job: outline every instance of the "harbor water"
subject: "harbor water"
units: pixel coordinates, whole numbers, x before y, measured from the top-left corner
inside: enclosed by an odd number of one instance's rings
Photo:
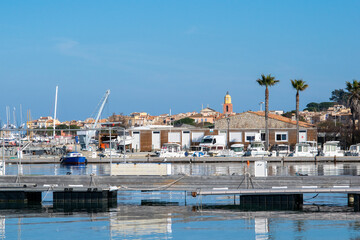
[[[10,208],[0,205],[0,239],[117,239],[292,239],[360,239],[360,214],[347,206],[347,196],[343,194],[305,194],[303,211],[246,211],[239,209],[239,196],[203,196],[194,198],[185,192],[179,191],[168,192],[164,191],[148,192],[133,191],[125,192],[118,191],[118,205],[99,208],[89,208],[85,206],[80,209],[58,209],[52,204],[51,194],[43,195],[44,199],[42,205]],[[299,164],[293,165],[268,164],[268,172],[277,175],[294,175],[298,173],[312,175],[358,175],[360,164],[325,164],[319,165]],[[61,166],[57,164],[23,164],[21,170],[23,175],[64,175],[68,174],[85,175],[93,174],[100,175],[109,175],[110,166],[106,164],[89,164],[85,166]],[[253,166],[245,164],[172,164],[172,174],[213,175],[230,175],[253,171]],[[11,175],[17,174],[19,165],[15,164],[6,165],[6,174]]]
[[[322,163],[318,164],[300,163],[287,163],[283,165],[279,163],[268,163],[267,166],[269,176],[293,176],[297,175],[320,176],[328,176],[349,175],[353,176],[360,175],[360,163]],[[19,172],[25,175],[64,175],[68,174],[79,175],[87,175],[91,174],[102,175],[109,175],[110,171],[110,164],[92,164],[72,166],[56,164],[25,164],[19,165],[15,163],[6,165],[6,175],[15,175]],[[188,175],[203,175],[207,176],[216,175],[243,175],[247,172],[254,176],[254,162],[247,165],[246,161],[241,163],[201,163],[181,164],[177,163],[171,165],[173,175],[185,174]]]

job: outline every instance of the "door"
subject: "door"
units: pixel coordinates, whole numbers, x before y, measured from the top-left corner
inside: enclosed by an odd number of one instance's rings
[[[225,144],[227,147],[227,141],[228,143],[227,136],[228,138],[227,131],[225,130],[220,130],[218,135],[223,136],[224,136],[225,140]]]
[[[135,152],[141,151],[140,150],[140,132],[133,132],[133,143],[132,147]]]
[[[183,131],[182,134],[182,149],[185,150],[186,150],[190,148],[190,131]]]
[[[307,131],[305,130],[299,130],[299,142],[303,142],[307,141]]]
[[[152,134],[152,150],[160,150],[161,146],[160,139],[160,131],[153,131]]]

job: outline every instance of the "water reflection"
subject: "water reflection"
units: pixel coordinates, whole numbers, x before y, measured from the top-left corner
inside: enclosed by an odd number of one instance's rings
[[[72,239],[76,236],[82,239],[188,239],[196,238],[203,239],[257,239],[261,240],[268,239],[345,239],[356,238],[359,234],[359,213],[345,212],[338,208],[334,212],[328,208],[320,207],[321,211],[290,212],[286,211],[268,212],[243,212],[238,209],[220,208],[193,208],[193,206],[146,206],[126,204],[100,212],[60,212],[49,206],[44,206],[40,209],[24,209],[20,212],[6,209],[0,210],[0,235],[2,239],[48,239],[50,235],[52,239]]]
[[[269,236],[269,230],[268,219],[266,218],[256,218],[254,219],[255,231],[255,239],[258,240],[265,240],[270,239]]]
[[[360,175],[360,164],[352,163],[340,163],[336,164],[332,163],[313,164],[299,163],[300,164],[293,163],[283,164],[277,163],[268,163],[268,176],[293,176],[297,175],[320,176],[343,175],[351,175],[353,176]],[[255,174],[254,163],[250,163],[249,167],[246,163],[190,163],[186,164],[172,164],[172,174],[177,175],[182,174],[199,176],[202,175],[206,176],[227,175],[243,175],[246,173]],[[75,175],[88,175],[92,174],[101,175],[109,175],[110,171],[110,164],[89,164],[85,166],[74,166],[55,164],[25,164],[21,166],[24,175],[64,175],[68,174]],[[9,164],[6,168],[6,175],[16,175],[18,172],[18,165],[14,164]]]

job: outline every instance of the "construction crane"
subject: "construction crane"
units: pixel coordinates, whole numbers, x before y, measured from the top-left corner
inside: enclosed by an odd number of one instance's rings
[[[95,121],[92,126],[91,129],[95,129],[97,125],[103,110],[106,103],[110,94],[110,90],[107,90],[104,96],[103,97],[100,102],[101,104],[95,120]],[[91,138],[95,136],[96,131],[94,130],[90,130],[86,132],[85,141],[85,149],[82,150],[89,150],[89,145]]]

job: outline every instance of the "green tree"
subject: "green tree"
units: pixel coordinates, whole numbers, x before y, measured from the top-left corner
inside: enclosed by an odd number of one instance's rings
[[[299,141],[299,93],[300,91],[304,91],[308,86],[308,84],[306,84],[306,82],[301,79],[293,79],[295,80],[290,80],[293,87],[296,91],[296,120],[297,138],[297,144]]]
[[[333,102],[321,102],[319,105],[319,109],[320,111],[324,111],[328,110],[328,108],[332,107],[336,104]]]
[[[261,86],[265,86],[265,145],[266,143],[265,149],[268,150],[269,144],[269,139],[268,122],[269,104],[269,91],[268,87],[269,87],[273,86],[279,82],[279,80],[276,80],[275,77],[271,76],[271,74],[265,76],[263,73],[260,78],[256,80],[259,85]]]
[[[326,110],[330,107],[332,107],[336,104],[333,102],[322,102],[320,103],[312,102],[308,104],[307,104],[305,109],[303,109],[311,112],[327,111]]]
[[[195,120],[191,118],[187,117],[185,118],[183,118],[175,121],[174,124],[176,126],[183,124],[195,125]]]
[[[313,102],[311,102],[307,104],[305,109],[303,109],[311,112],[315,112],[319,111],[319,103]]]
[[[296,110],[292,110],[292,111],[285,112],[285,113],[281,115],[283,116],[291,119],[293,115],[296,115]],[[299,116],[299,120],[305,122],[306,122],[306,120],[303,116]]]
[[[349,95],[349,93],[345,92],[344,89],[337,89],[333,91],[332,90],[331,97],[329,99],[334,102],[337,102],[338,104],[343,105],[347,107],[347,103]]]
[[[348,99],[347,103],[351,110],[352,116],[352,143],[356,142],[355,141],[355,133],[356,129],[355,122],[359,115],[360,110],[359,106],[360,100],[360,82],[356,80],[353,80],[353,82],[346,82],[346,89],[348,92]]]

